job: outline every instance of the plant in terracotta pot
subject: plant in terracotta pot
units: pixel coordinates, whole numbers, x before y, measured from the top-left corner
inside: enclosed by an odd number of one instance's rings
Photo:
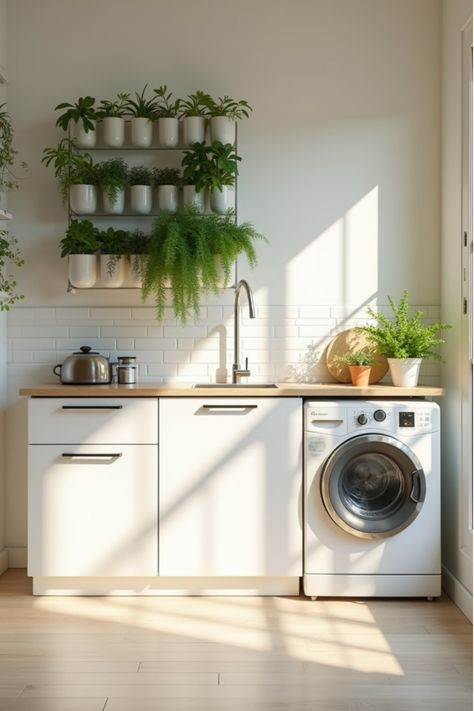
[[[376,322],[359,328],[367,335],[368,340],[376,345],[379,352],[386,357],[388,361],[393,384],[399,386],[416,386],[418,382],[419,371],[422,360],[427,358],[442,360],[437,348],[446,341],[438,336],[440,332],[451,327],[446,323],[434,323],[430,325],[425,325],[420,321],[424,315],[422,311],[418,309],[411,317],[407,289],[397,305],[389,295],[388,300],[392,313],[392,319],[369,307],[368,312]]]
[[[198,315],[201,295],[211,292],[216,293],[222,284],[222,272],[225,285],[230,283],[231,270],[238,255],[245,254],[251,267],[256,264],[255,240],[264,239],[250,223],[235,224],[231,211],[224,216],[213,214],[202,215],[195,206],[185,206],[174,212],[164,210],[153,223],[143,285],[143,299],[152,294],[155,299],[158,320],[163,317],[166,300],[166,287],[170,284],[172,305],[176,317],[184,324],[192,314]]]
[[[99,249],[98,238],[98,229],[88,220],[72,220],[60,244],[62,258],[68,257],[68,271],[69,281],[72,286],[79,288],[89,288],[95,285],[97,277],[97,253]]]
[[[80,97],[75,103],[63,102],[55,106],[55,110],[60,110],[67,109],[57,118],[56,125],[67,131],[70,125],[73,124],[73,129],[72,134],[78,146],[83,148],[94,147],[96,142],[96,129],[97,111],[95,107],[95,98],[90,96]]]
[[[373,365],[375,358],[373,353],[367,350],[359,350],[361,351],[350,352],[337,357],[336,361],[344,365],[348,366],[350,372],[352,384],[356,386],[368,386],[370,377],[371,367]]]
[[[124,208],[125,190],[128,185],[128,178],[129,174],[128,167],[123,158],[119,157],[115,157],[97,164],[96,167],[98,182],[102,192],[104,211],[110,214],[118,214],[122,213]]]
[[[235,139],[236,121],[249,117],[249,113],[253,110],[246,100],[235,100],[226,95],[218,98],[216,102],[213,98],[209,106],[209,110],[211,134],[211,140],[216,140],[224,144],[228,143],[235,144]]]
[[[43,150],[42,161],[48,168],[52,163],[63,203],[70,201],[71,210],[77,214],[91,214],[95,212],[97,201],[97,189],[98,177],[95,165],[89,153],[77,151],[76,142],[65,137],[59,143],[56,147],[48,147]]]
[[[24,262],[19,248],[17,239],[6,230],[0,230],[0,311],[8,311],[12,305],[25,297],[21,294],[18,294],[16,290],[17,284],[15,279],[11,272],[12,267],[18,268],[22,266]]]

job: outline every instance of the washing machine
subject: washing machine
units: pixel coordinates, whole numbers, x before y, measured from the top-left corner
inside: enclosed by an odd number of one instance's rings
[[[440,525],[440,417],[438,405],[430,401],[366,400],[319,400],[304,403],[304,593],[310,597],[327,596],[397,597],[412,596],[435,597],[441,594]]]

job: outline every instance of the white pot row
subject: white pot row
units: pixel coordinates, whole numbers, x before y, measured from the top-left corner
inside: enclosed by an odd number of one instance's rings
[[[155,122],[157,126],[158,146],[165,148],[177,148],[180,143],[180,124],[182,124],[182,144],[190,147],[193,143],[205,141],[206,133],[206,117],[192,116],[179,120],[175,118],[161,118],[154,122],[146,118],[134,117],[130,118],[131,132],[130,140],[133,147],[149,148],[153,143]],[[119,148],[125,144],[125,131],[126,119],[117,117],[107,117],[101,120],[103,142],[105,146]],[[209,118],[210,140],[234,144],[236,133],[236,125],[234,120],[223,116],[218,116]],[[92,148],[96,146],[97,139],[95,130],[85,132],[81,123],[74,123],[73,137],[78,147],[83,148]]]
[[[132,256],[130,260],[122,256],[116,256],[111,260],[111,255],[97,255],[77,254],[68,256],[68,274],[71,285],[78,288],[90,288],[96,286],[107,288],[115,288],[123,286],[138,288],[142,286],[141,270],[136,268],[142,259],[140,255]]]
[[[76,215],[91,215],[97,212],[98,192],[96,186],[79,184],[70,186],[70,208]],[[130,208],[133,213],[142,215],[151,214],[153,207],[153,190],[150,186],[142,185],[135,185],[130,187]],[[233,187],[223,187],[222,191],[214,190],[210,191],[210,206],[212,211],[223,215],[229,208],[234,209],[235,205],[235,192]],[[165,209],[176,212],[180,199],[180,191],[177,186],[169,185],[157,186],[156,193],[156,201],[158,209]],[[191,185],[182,187],[182,204],[187,205],[195,205],[200,211],[204,212],[206,207],[206,191],[196,192],[195,187]],[[125,190],[118,192],[115,202],[111,201],[105,191],[102,191],[102,203],[104,212],[108,214],[123,214],[125,207]]]

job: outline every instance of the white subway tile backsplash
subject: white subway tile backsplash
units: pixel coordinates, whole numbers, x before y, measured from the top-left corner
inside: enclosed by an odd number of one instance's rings
[[[53,381],[52,368],[83,345],[88,345],[115,361],[118,355],[136,355],[141,379],[157,382],[185,382],[229,379],[233,357],[233,307],[227,304],[211,305],[200,308],[200,319],[185,326],[178,323],[169,306],[165,311],[165,318],[161,324],[156,321],[155,309],[151,307],[67,307],[47,308],[19,307],[7,313],[8,331],[8,369],[15,374],[13,381],[23,384]],[[315,382],[333,381],[325,365],[325,348],[336,333],[368,322],[366,305],[348,304],[292,306],[270,305],[257,306],[257,319],[250,319],[244,298],[241,303],[241,354],[248,357],[253,381],[269,379]],[[423,363],[422,382],[434,384],[439,383],[439,364],[435,362]],[[439,305],[419,305],[429,323],[439,319]],[[388,313],[387,304],[381,304],[378,309]]]

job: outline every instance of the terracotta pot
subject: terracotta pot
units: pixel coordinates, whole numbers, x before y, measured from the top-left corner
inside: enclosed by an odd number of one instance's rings
[[[349,368],[351,376],[352,385],[361,387],[365,387],[369,385],[369,379],[371,370],[371,366],[349,365]]]

